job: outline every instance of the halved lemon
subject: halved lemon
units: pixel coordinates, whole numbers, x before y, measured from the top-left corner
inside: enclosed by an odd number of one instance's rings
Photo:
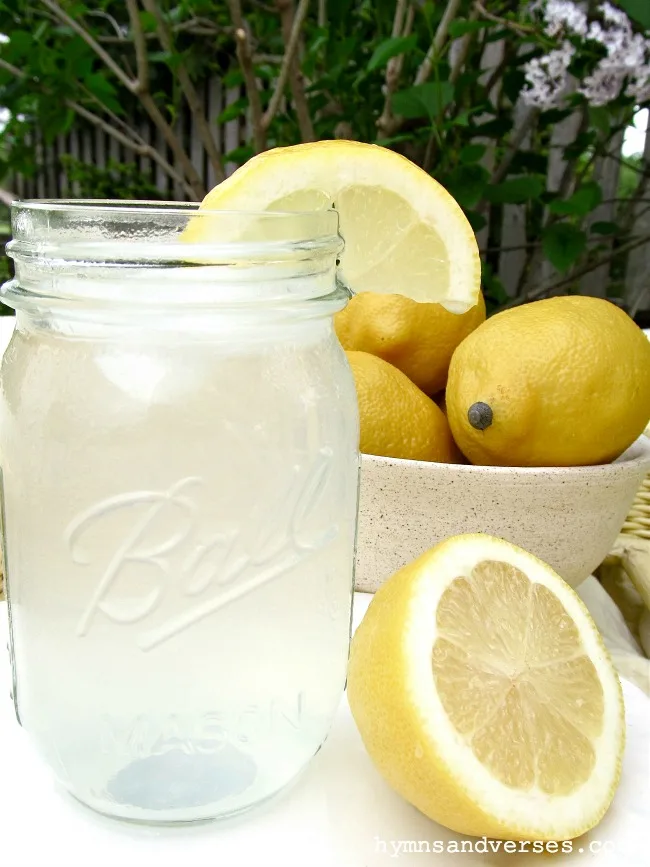
[[[433,820],[462,834],[508,839],[557,840],[572,839],[595,826],[607,810],[618,784],[624,741],[624,713],[621,686],[596,627],[579,597],[550,567],[528,553],[504,541],[480,534],[449,538],[394,575],[378,591],[353,639],[348,676],[348,696],[351,709],[369,755],[387,781],[405,798]]]
[[[206,196],[200,208],[224,210],[307,211],[335,207],[340,217],[340,231],[345,243],[341,264],[342,276],[354,292],[397,293],[421,302],[438,302],[454,312],[464,312],[478,302],[481,269],[477,244],[473,231],[461,208],[449,193],[423,170],[402,156],[386,148],[362,143],[337,140],[312,143],[271,150],[254,157]],[[198,220],[189,226],[188,238],[201,231],[203,241],[209,237],[209,220]]]

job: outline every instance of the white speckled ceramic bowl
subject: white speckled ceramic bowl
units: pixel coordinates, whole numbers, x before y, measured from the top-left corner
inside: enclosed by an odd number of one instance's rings
[[[462,533],[486,532],[521,546],[550,564],[571,586],[577,586],[592,573],[608,553],[621,528],[643,478],[650,470],[650,439],[641,436],[616,462],[601,466],[561,468],[521,468],[442,464],[362,455],[356,578],[356,589],[373,593],[387,577],[446,537]]]

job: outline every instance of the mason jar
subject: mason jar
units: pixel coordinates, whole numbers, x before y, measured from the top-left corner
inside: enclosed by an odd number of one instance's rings
[[[18,718],[61,783],[77,798],[102,813],[147,822],[190,821],[239,812],[273,795],[299,773],[325,740],[344,688],[350,630],[358,477],[358,419],[353,379],[333,328],[333,316],[349,297],[335,277],[341,244],[336,213],[205,213],[194,206],[96,201],[24,201],[13,206],[11,254],[17,276],[2,288],[3,301],[17,310],[16,330],[2,362],[0,415],[3,515],[15,705]]]

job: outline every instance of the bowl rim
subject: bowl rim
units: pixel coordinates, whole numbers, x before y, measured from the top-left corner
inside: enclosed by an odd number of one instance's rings
[[[551,467],[542,466],[530,467],[481,465],[424,461],[391,457],[377,456],[361,452],[361,460],[370,459],[380,465],[388,466],[392,465],[413,469],[425,466],[431,468],[447,468],[455,472],[471,474],[479,470],[484,474],[499,476],[504,475],[520,474],[524,476],[545,475],[565,475],[572,474],[586,476],[593,476],[614,473],[618,470],[640,469],[645,466],[650,473],[650,436],[642,433],[620,456],[610,463],[581,466]]]

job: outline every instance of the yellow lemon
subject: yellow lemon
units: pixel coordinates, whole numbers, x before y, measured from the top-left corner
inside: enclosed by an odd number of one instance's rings
[[[380,295],[372,292],[365,292],[353,297],[345,309],[335,316],[336,332],[344,349],[368,352],[386,360],[402,371],[426,394],[432,395],[444,389],[452,354],[460,342],[486,319],[485,304],[481,293],[477,304],[465,313],[460,315],[449,312],[442,305],[434,303],[421,303],[397,294]]]
[[[607,810],[619,780],[625,728],[621,687],[597,629],[578,595],[544,562],[506,542],[480,534],[447,539],[390,578],[376,593],[352,641],[347,684],[349,704],[367,751],[387,783],[428,817],[462,834],[506,839],[559,840],[574,838],[595,826]]]
[[[441,303],[454,312],[463,312],[477,305],[481,270],[477,243],[472,229],[460,206],[441,185],[413,163],[390,149],[364,143],[339,140],[315,142],[271,150],[252,158],[205,197],[200,210],[281,211],[297,212],[295,232],[299,234],[300,212],[337,208],[341,234],[345,242],[340,264],[342,276],[354,292],[398,293],[420,301]],[[208,216],[191,220],[183,239],[197,243],[219,237]],[[265,228],[260,224],[257,235]]]
[[[363,453],[389,457],[444,462],[456,462],[458,455],[446,418],[437,405],[414,385],[401,371],[379,358],[364,352],[346,352],[354,376],[360,413],[360,448]]]
[[[473,464],[523,466],[565,466],[607,463],[619,456],[643,431],[650,415],[650,341],[622,310],[602,299],[569,295],[535,302],[502,312],[483,323],[459,345],[452,358],[446,392],[447,414],[456,442]]]

